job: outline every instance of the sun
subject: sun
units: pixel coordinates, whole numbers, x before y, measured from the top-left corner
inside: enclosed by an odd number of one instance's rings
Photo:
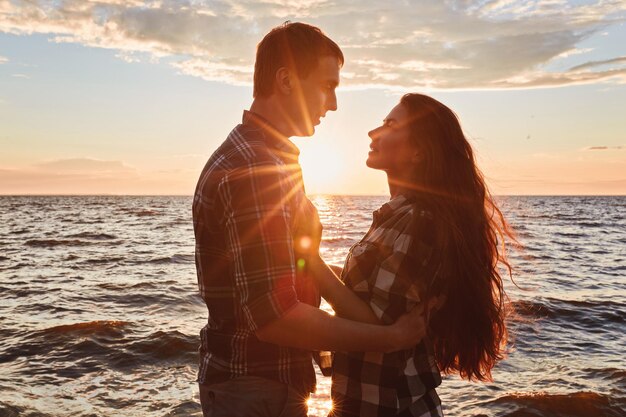
[[[302,167],[305,186],[308,194],[318,194],[329,193],[337,189],[337,182],[341,177],[342,166],[339,155],[333,151],[332,146],[329,146],[328,142],[319,140],[317,141],[311,141],[297,144],[301,151],[299,160]]]

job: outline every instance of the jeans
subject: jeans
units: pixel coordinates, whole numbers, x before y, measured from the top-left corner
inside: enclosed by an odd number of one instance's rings
[[[200,399],[204,417],[306,417],[308,409],[306,402],[307,397],[300,394],[286,384],[276,381],[264,378],[252,376],[242,376],[224,382],[207,385],[199,384],[200,392]]]

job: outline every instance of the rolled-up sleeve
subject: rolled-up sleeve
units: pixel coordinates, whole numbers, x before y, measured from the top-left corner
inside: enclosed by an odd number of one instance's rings
[[[282,316],[298,303],[295,287],[295,267],[289,201],[292,192],[288,188],[290,183],[285,180],[285,173],[280,165],[264,163],[259,165],[240,168],[226,175],[221,182],[218,189],[223,206],[227,250],[233,258],[233,273],[236,295],[248,326],[253,331]]]

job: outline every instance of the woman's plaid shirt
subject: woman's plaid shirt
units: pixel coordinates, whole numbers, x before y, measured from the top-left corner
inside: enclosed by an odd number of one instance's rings
[[[196,243],[195,254],[199,291],[209,310],[208,324],[201,330],[200,362],[198,382],[208,384],[243,375],[260,376],[289,384],[300,392],[307,393],[314,389],[315,381],[311,352],[262,342],[254,335],[257,329],[282,316],[300,301],[319,306],[319,295],[312,281],[306,277],[306,255],[298,249],[298,243],[304,235],[314,243],[322,233],[317,210],[305,196],[298,158],[299,150],[286,138],[280,137],[270,125],[254,113],[244,112],[243,123],[234,128],[226,140],[212,155],[202,172],[194,195],[193,214]]]
[[[362,240],[351,248],[342,273],[342,281],[367,303],[383,323],[390,324],[417,305],[420,301],[420,296],[434,275],[429,261],[433,250],[434,232],[433,215],[416,196],[399,195],[374,212],[373,225]],[[416,348],[388,353],[362,352],[336,352],[333,359],[332,392],[334,416],[360,416],[364,417],[383,416],[442,416],[441,403],[434,389],[442,382],[428,339],[424,340]]]

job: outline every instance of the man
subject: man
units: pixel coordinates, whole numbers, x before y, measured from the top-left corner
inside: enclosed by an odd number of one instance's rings
[[[320,299],[310,273],[332,275],[330,286],[341,292],[342,285],[319,258],[318,249],[321,230],[317,211],[305,195],[298,158],[299,150],[287,139],[292,136],[311,136],[325,113],[337,109],[335,90],[339,83],[339,72],[344,60],[340,48],[316,27],[301,23],[285,23],[269,32],[258,46],[254,74],[254,99],[249,111],[244,111],[243,120],[209,159],[200,176],[193,202],[193,213],[196,242],[196,262],[200,292],[209,310],[208,324],[201,331],[199,382],[201,403],[205,416],[307,416],[306,400],[315,387],[315,376],[311,356],[313,350],[374,351],[391,351],[415,345],[423,335],[424,326],[420,315],[411,313],[389,326],[357,322],[377,323],[370,310],[348,290],[342,302],[333,306],[339,315],[332,316],[318,308]]]

